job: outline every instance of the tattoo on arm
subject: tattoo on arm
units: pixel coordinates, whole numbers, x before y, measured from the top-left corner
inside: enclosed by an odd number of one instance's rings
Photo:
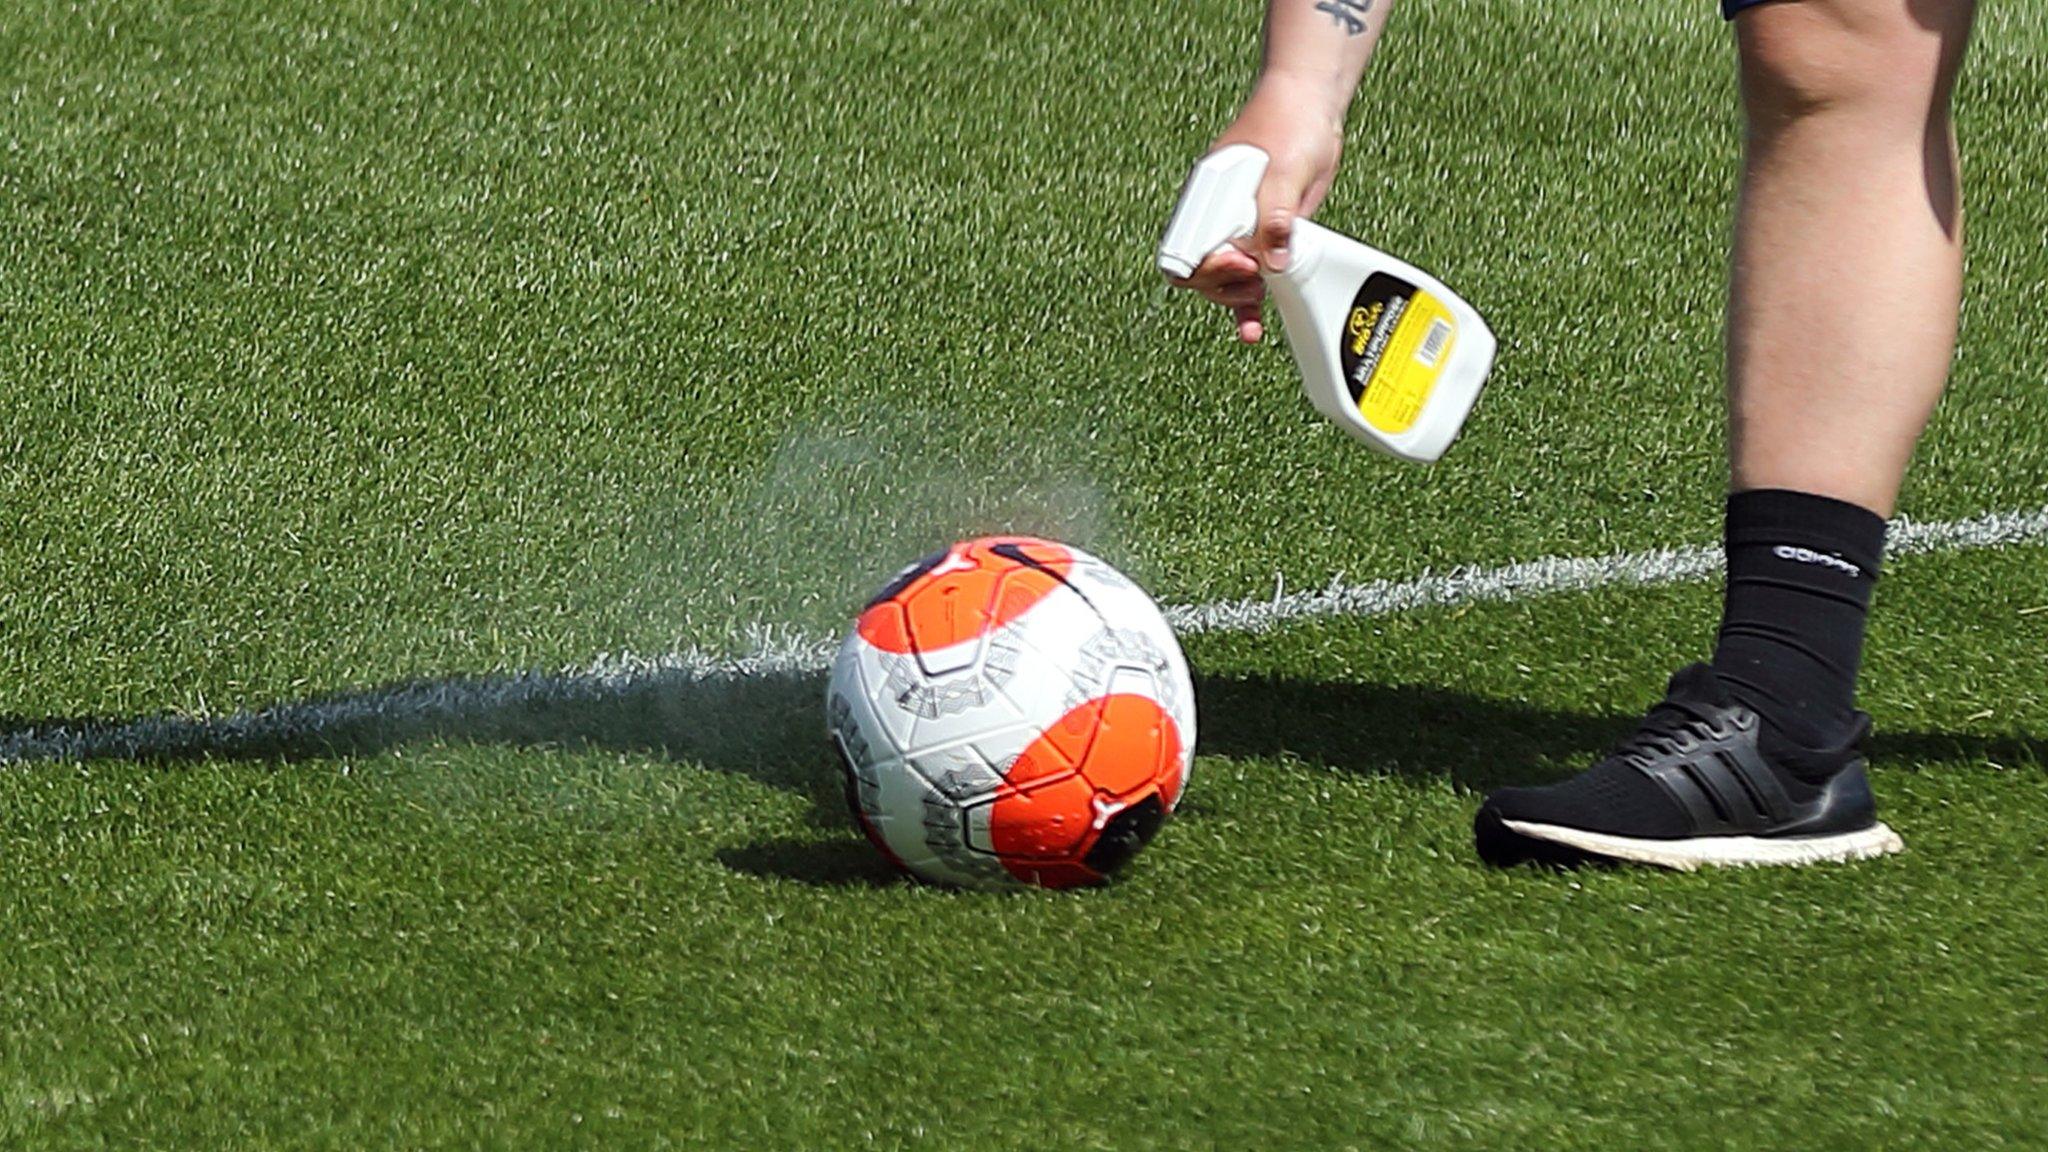
[[[1314,9],[1330,16],[1337,26],[1343,29],[1347,36],[1358,36],[1366,30],[1365,17],[1372,9],[1375,0],[1318,0]]]

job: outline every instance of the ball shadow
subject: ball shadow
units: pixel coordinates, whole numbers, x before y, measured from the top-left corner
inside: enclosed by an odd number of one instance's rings
[[[728,869],[759,878],[795,882],[818,887],[851,888],[883,888],[914,883],[855,832],[844,837],[828,839],[776,839],[717,851],[713,856]]]

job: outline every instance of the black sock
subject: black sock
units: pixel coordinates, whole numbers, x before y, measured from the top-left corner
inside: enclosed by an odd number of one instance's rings
[[[1814,748],[1836,747],[1848,740],[1855,730],[1854,692],[1863,643],[1867,611],[1884,543],[1886,520],[1867,509],[1835,499],[1791,491],[1763,489],[1733,494],[1727,500],[1725,535],[1727,578],[1723,617],[1712,667],[1731,695],[1795,743]]]

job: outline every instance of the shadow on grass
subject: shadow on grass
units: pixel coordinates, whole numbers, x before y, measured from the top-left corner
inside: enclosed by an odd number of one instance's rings
[[[1639,716],[1572,713],[1423,687],[1208,677],[1197,679],[1201,716],[1200,751],[1230,757],[1290,755],[1314,764],[1380,775],[1448,778],[1472,790],[1552,781],[1579,769],[1627,735]],[[1935,761],[1993,762],[2007,767],[2048,765],[2048,740],[2027,734],[1994,735],[1909,730],[1878,732],[1865,746],[1868,757],[1882,767],[1911,767]]]
[[[812,673],[709,676],[682,670],[654,670],[614,676],[568,673],[417,680],[366,691],[324,696],[221,717],[0,719],[0,762],[116,760],[163,763],[212,759],[291,763],[367,755],[422,741],[635,751],[734,773],[809,796],[819,827],[847,827],[837,770],[822,728],[823,675]],[[1198,676],[1201,753],[1235,758],[1287,756],[1330,769],[1415,778],[1448,778],[1472,790],[1556,778],[1623,736],[1634,718],[1562,712],[1424,687]],[[849,830],[844,840],[771,842],[720,854],[736,870],[821,884],[889,882],[893,873]],[[1880,764],[1908,765],[1938,760],[1992,761],[2007,766],[2048,764],[2048,741],[2033,737],[1910,731],[1878,735],[1869,751]]]
[[[856,834],[825,840],[779,839],[716,851],[715,858],[728,868],[753,876],[794,881],[814,886],[877,888],[912,882],[880,855],[867,841]]]

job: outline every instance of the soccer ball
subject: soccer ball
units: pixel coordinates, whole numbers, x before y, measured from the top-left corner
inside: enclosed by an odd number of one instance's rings
[[[848,802],[869,840],[901,868],[929,881],[974,888],[1075,887],[1101,883],[1151,840],[1177,804],[1189,774],[1195,734],[1193,689],[1183,654],[1156,604],[1120,572],[1078,549],[1030,537],[991,537],[962,542],[905,569],[868,604],[837,653],[827,694],[828,724],[843,761]]]

